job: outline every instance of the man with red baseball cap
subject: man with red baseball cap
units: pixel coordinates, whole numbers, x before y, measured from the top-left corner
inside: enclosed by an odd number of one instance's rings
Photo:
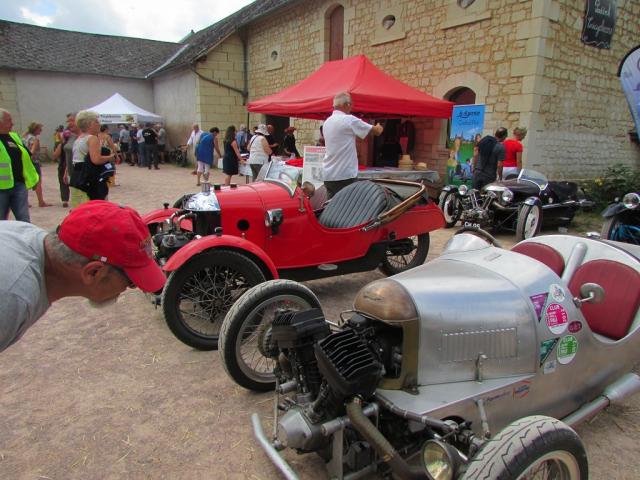
[[[128,287],[137,287],[146,292],[156,292],[164,287],[165,275],[153,259],[149,231],[137,212],[131,208],[105,201],[89,201],[72,210],[59,227],[56,233],[49,233],[31,224],[11,221],[0,222],[0,326],[0,351],[15,343],[46,311],[52,303],[63,297],[80,296],[87,298],[95,305],[103,305],[112,302]]]

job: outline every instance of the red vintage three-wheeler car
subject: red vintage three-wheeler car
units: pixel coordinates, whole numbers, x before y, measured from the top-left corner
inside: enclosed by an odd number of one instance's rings
[[[444,226],[442,211],[428,198],[425,186],[420,183],[396,180],[358,181],[341,191],[328,203],[315,210],[311,200],[313,185],[301,186],[301,169],[281,162],[271,162],[263,181],[239,186],[205,188],[203,192],[182,197],[174,206],[150,212],[143,217],[152,234],[156,260],[170,276],[160,298],[165,318],[170,329],[181,341],[197,349],[208,350],[217,348],[220,326],[231,305],[250,287],[270,279],[285,278],[301,281],[370,270],[380,267],[385,274],[396,274],[425,262],[429,246],[429,232]]]

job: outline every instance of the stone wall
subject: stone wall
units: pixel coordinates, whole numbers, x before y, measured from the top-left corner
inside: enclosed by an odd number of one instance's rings
[[[628,0],[617,1],[617,17],[611,49],[600,49],[585,45],[580,40],[583,23],[584,5],[582,1],[558,2],[558,11],[542,24],[541,30],[547,39],[547,54],[544,58],[543,80],[540,91],[540,124],[536,126],[537,144],[540,153],[533,163],[550,176],[563,178],[588,177],[596,176],[604,171],[606,165],[621,163],[640,168],[640,149],[629,141],[628,130],[634,127],[617,73],[620,61],[640,41],[640,2]]]
[[[465,10],[454,0],[416,2],[412,0],[327,0],[296,2],[266,19],[254,23],[249,30],[250,75],[249,84],[250,100],[274,93],[302,79],[318,68],[326,58],[327,31],[325,19],[337,3],[345,8],[345,57],[363,53],[384,71],[427,93],[443,98],[460,86],[472,88],[476,94],[476,103],[486,104],[485,135],[501,125],[511,129],[519,125],[528,127],[530,132],[525,141],[524,165],[536,168],[558,179],[597,175],[609,164],[621,161],[636,166],[640,164],[640,150],[629,142],[626,132],[633,126],[616,74],[618,62],[637,40],[640,3],[632,0],[620,0],[613,48],[609,51],[584,46],[580,41],[584,1],[526,0],[477,0]],[[416,121],[419,127],[414,158],[443,173],[447,162],[443,151],[446,134],[446,120]],[[316,143],[319,122],[295,119],[299,145]],[[381,20],[392,14],[396,23],[387,30],[381,27]],[[251,115],[251,125],[264,121],[262,115]],[[275,63],[271,57],[275,50],[278,59]]]
[[[17,90],[14,73],[13,71],[9,70],[0,69],[0,108],[7,110],[11,113],[14,124],[14,129],[19,132],[23,132],[23,128],[17,98]]]
[[[217,126],[223,135],[228,125],[235,125],[237,129],[240,124],[245,124],[248,118],[242,95],[238,90],[242,91],[244,87],[244,66],[243,45],[239,35],[233,34],[208,52],[205,59],[197,63],[196,72],[196,115],[202,129],[206,131],[212,127]]]

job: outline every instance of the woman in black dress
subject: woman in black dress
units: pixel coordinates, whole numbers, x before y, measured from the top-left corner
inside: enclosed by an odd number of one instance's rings
[[[226,130],[224,138],[223,171],[225,178],[224,185],[230,185],[232,176],[238,174],[239,168],[239,163],[243,161],[236,140],[236,130],[235,126],[231,125]]]

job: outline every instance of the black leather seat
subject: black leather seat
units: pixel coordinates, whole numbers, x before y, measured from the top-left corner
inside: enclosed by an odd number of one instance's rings
[[[328,228],[348,228],[360,225],[374,219],[388,207],[388,198],[385,189],[379,185],[373,182],[365,180],[366,181],[357,181],[339,191],[331,200],[325,208],[319,218],[319,223]]]

